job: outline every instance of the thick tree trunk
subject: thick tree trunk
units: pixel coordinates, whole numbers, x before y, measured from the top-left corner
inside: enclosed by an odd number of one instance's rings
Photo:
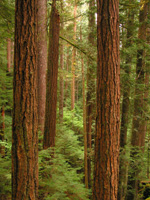
[[[87,156],[88,174],[88,187],[91,188],[91,159],[92,133],[92,123],[94,112],[92,111],[96,108],[95,107],[96,102],[94,102],[95,96],[94,98],[95,92],[95,63],[90,59],[88,60],[87,79],[87,88],[86,107],[86,126],[87,142],[88,156]],[[93,30],[96,28],[95,25],[95,14],[93,11],[93,10],[95,6],[95,0],[90,0],[89,3],[89,37],[88,35],[89,44],[91,47],[92,50],[93,48],[96,44]]]
[[[12,200],[30,200],[28,199],[37,200],[38,198],[38,133],[37,104],[37,56],[36,58],[37,50],[36,42],[37,36],[37,0],[29,0],[25,1],[21,0],[16,0],[15,25],[15,42],[14,69],[13,102],[13,123],[12,127],[13,131],[12,136]]]
[[[97,105],[96,126],[95,149],[94,177],[93,190],[93,200],[109,200],[107,199],[116,200],[117,198],[118,183],[119,163],[119,156],[120,116],[120,76],[119,41],[119,1],[105,0],[97,0],[98,12],[97,30],[98,42],[98,50],[97,83]]]
[[[44,132],[44,128],[45,110],[46,92],[46,78],[47,60],[47,0],[38,0],[38,41],[37,45],[38,55],[38,127],[41,133],[42,136]]]
[[[59,50],[58,52],[59,46],[59,27],[60,23],[59,20],[59,16],[58,11],[57,11],[55,6],[55,2],[53,2],[51,14],[50,19],[49,38],[49,43],[48,60],[48,64],[47,77],[46,82],[47,80],[46,97],[46,102],[45,121],[44,134],[43,145],[44,149],[47,149],[49,147],[54,147],[55,145],[56,125],[56,115],[57,95],[57,87],[58,67],[58,58]]]
[[[71,69],[72,75],[71,90],[71,110],[75,109],[74,108],[75,102],[75,64],[76,54],[76,50],[73,46],[72,55],[72,60]],[[76,23],[76,19],[77,7],[76,0],[75,0],[74,13],[74,40],[76,40],[76,26],[77,28]]]
[[[121,125],[120,136],[120,145],[121,149],[120,154],[119,176],[119,181],[118,196],[118,200],[124,200],[126,195],[127,183],[127,162],[125,154],[126,154],[125,149],[127,142],[127,136],[128,120],[129,116],[130,100],[130,86],[131,88],[130,80],[130,76],[132,59],[132,55],[131,53],[126,55],[126,60],[125,75],[126,75],[124,87],[123,92],[122,111]],[[127,29],[127,41],[125,47],[126,49],[131,48],[133,41],[132,41],[134,30],[134,10],[131,10],[130,8],[128,16]],[[130,3],[133,3],[134,1],[135,0],[130,0]]]
[[[138,175],[140,171],[139,165],[138,158],[137,154],[139,153],[141,140],[145,140],[145,136],[143,130],[142,131],[144,121],[143,116],[143,100],[144,94],[143,89],[144,89],[142,85],[144,85],[144,65],[145,51],[143,47],[141,49],[140,46],[137,52],[136,76],[135,94],[134,105],[133,122],[132,126],[131,147],[132,147],[130,157],[131,155],[132,160],[130,163],[130,168],[129,173],[128,178],[129,176],[128,183],[128,190],[126,198],[128,200],[132,200],[137,199],[138,187]],[[145,40],[146,42],[146,28],[147,8],[147,3],[145,3],[143,9],[140,10],[139,21],[140,22],[139,33],[138,38],[144,42]]]

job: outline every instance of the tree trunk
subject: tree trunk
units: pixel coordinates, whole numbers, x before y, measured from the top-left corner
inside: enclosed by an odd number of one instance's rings
[[[67,106],[66,103],[67,98],[69,97],[68,92],[69,87],[68,89],[69,83],[69,81],[67,76],[66,75],[65,82],[65,86],[64,99],[65,99],[64,104],[65,108]],[[70,62],[69,63],[70,59],[70,55],[69,54],[70,48],[68,45],[67,49],[66,62],[66,70],[68,74],[69,70]]]
[[[96,103],[94,102],[95,96],[94,98],[95,92],[95,78],[96,74],[95,73],[95,63],[90,59],[88,60],[87,79],[87,88],[86,107],[86,126],[87,142],[88,156],[87,156],[88,174],[88,187],[91,188],[91,159],[92,133],[92,122],[94,113],[93,110],[95,109],[95,105]],[[89,33],[88,38],[91,49],[96,45],[95,42],[95,38],[93,30],[95,29],[95,12],[94,14],[93,9],[95,6],[95,0],[90,0],[89,3]]]
[[[142,130],[144,121],[143,116],[143,100],[144,94],[143,90],[144,80],[144,70],[145,66],[144,62],[145,56],[145,51],[143,47],[141,49],[140,46],[137,52],[136,76],[135,94],[134,105],[133,122],[132,126],[131,147],[132,147],[130,155],[131,158],[130,167],[128,178],[128,190],[126,198],[128,200],[132,200],[137,199],[138,187],[138,177],[140,170],[140,164],[138,159],[138,155],[140,148],[141,139],[143,138],[145,141],[145,137]],[[138,37],[142,42],[146,41],[146,28],[147,8],[147,3],[144,3],[144,7],[140,10],[139,21],[140,22],[139,33]]]
[[[122,111],[121,125],[120,136],[120,148],[121,146],[120,155],[119,176],[119,181],[118,196],[118,200],[124,200],[126,195],[127,183],[127,162],[125,154],[126,154],[125,149],[127,142],[127,136],[128,120],[129,116],[130,100],[129,101],[130,95],[130,89],[131,85],[130,80],[130,76],[132,60],[132,56],[131,52],[126,55],[126,59],[125,76],[126,74],[125,83],[123,88],[123,92]],[[133,42],[132,40],[134,32],[134,9],[130,9],[128,14],[127,31],[127,39],[126,44],[124,48],[131,48]],[[134,0],[130,0],[130,3],[134,3]]]
[[[42,136],[44,132],[45,108],[46,94],[46,78],[47,60],[47,0],[38,0],[38,41],[37,45],[38,55],[38,127],[41,133]]]
[[[47,80],[46,97],[46,103],[45,120],[44,135],[43,144],[43,148],[46,149],[49,147],[54,147],[55,145],[56,125],[56,116],[57,96],[57,87],[58,67],[58,57],[59,51],[58,53],[59,45],[59,24],[60,24],[59,20],[59,16],[58,11],[57,11],[55,6],[55,2],[53,2],[52,7],[52,9],[50,19],[49,38],[49,43],[48,60],[48,64],[47,77],[46,82]]]
[[[37,103],[37,49],[37,5],[37,0],[29,0],[25,1],[21,0],[16,0],[15,25],[15,37],[14,74],[13,97],[13,123],[12,127],[13,131],[12,136],[12,200],[30,200],[28,199],[37,200],[38,198],[38,132]]]
[[[71,90],[71,110],[75,109],[74,108],[75,102],[75,64],[76,60],[75,62],[76,56],[76,50],[73,46],[72,55],[72,60],[71,69],[72,75]],[[74,13],[74,40],[76,40],[76,21],[77,5],[75,0]]]
[[[61,41],[60,50],[60,70],[61,68],[60,75],[60,81],[59,79],[60,87],[59,102],[59,122],[62,123],[63,121],[63,112],[64,96],[64,82],[63,77],[64,61],[64,48],[63,41]],[[61,35],[63,35],[63,23],[62,21],[61,24]],[[63,0],[61,0],[61,10],[63,14]],[[63,22],[63,17],[62,16],[62,20]]]
[[[96,125],[95,148],[94,182],[93,185],[93,200],[109,200],[107,199],[116,200],[117,198],[118,183],[119,161],[119,156],[120,116],[120,76],[119,41],[119,1],[104,0],[97,0],[98,12],[97,30],[98,42],[98,52],[97,75],[97,92]]]

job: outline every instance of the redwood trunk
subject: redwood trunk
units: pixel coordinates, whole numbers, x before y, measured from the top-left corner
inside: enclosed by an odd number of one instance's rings
[[[94,172],[93,195],[93,200],[109,200],[107,199],[116,200],[117,198],[118,183],[119,161],[119,141],[120,119],[120,76],[119,42],[119,1],[105,0],[97,0],[98,12],[97,30],[98,42],[98,52],[97,75],[97,92],[96,125],[95,148],[95,159]]]
[[[57,11],[55,6],[55,2],[53,2],[51,14],[50,19],[49,38],[49,42],[48,61],[47,80],[46,97],[46,104],[45,119],[44,136],[43,145],[44,149],[47,149],[49,147],[54,147],[55,145],[56,125],[56,115],[57,95],[57,87],[58,67],[58,59],[59,39],[59,16],[58,11]]]
[[[47,60],[47,0],[38,0],[38,41],[37,46],[38,52],[38,126],[41,133],[43,136],[44,131],[44,127],[45,111],[46,92],[46,78]]]
[[[25,1],[21,0],[16,0],[15,21],[15,32],[14,73],[13,96],[13,109],[12,142],[12,200],[30,200],[28,199],[37,200],[38,198],[38,136],[37,101],[37,56],[36,58],[37,50],[36,42],[37,36],[37,0],[29,0]]]

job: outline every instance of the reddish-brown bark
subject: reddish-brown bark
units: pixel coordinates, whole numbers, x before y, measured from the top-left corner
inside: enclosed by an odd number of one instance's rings
[[[47,0],[38,0],[38,41],[37,45],[38,55],[38,127],[41,132],[42,136],[44,132],[44,128],[45,110],[46,92],[46,78],[47,60]]]
[[[47,81],[46,96],[46,105],[45,120],[44,135],[43,144],[43,148],[46,149],[49,147],[54,147],[55,145],[56,125],[56,115],[57,95],[57,87],[58,67],[58,63],[59,35],[59,28],[60,24],[59,15],[53,2],[51,14],[50,19],[49,39],[49,43],[48,60]]]
[[[30,200],[28,199],[37,200],[38,198],[38,134],[37,127],[38,129],[37,108],[37,60],[36,56],[37,52],[36,42],[37,36],[37,0],[29,0],[25,1],[21,0],[16,0],[15,11],[15,37],[14,68],[13,101],[13,106],[12,145],[12,200]]]
[[[109,200],[107,199],[116,200],[117,198],[118,183],[119,161],[119,142],[120,120],[120,76],[119,41],[119,0],[97,0],[98,12],[97,30],[98,42],[98,52],[97,75],[97,98],[96,121],[95,151],[94,175],[93,190],[93,200]]]

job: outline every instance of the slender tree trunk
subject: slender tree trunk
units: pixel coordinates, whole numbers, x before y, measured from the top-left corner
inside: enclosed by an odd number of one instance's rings
[[[11,66],[11,40],[9,37],[7,40],[7,68],[8,72],[10,72]]]
[[[117,198],[118,184],[119,162],[119,155],[120,117],[120,76],[119,41],[119,1],[105,0],[97,0],[97,7],[98,11],[97,15],[98,19],[97,23],[98,49],[97,77],[97,94],[96,125],[95,148],[94,178],[93,189],[93,200],[109,200],[107,199],[116,200]]]
[[[75,64],[76,60],[75,62],[76,56],[76,50],[73,46],[72,55],[72,60],[71,69],[72,75],[71,90],[71,110],[75,109],[74,108],[75,102]],[[77,7],[76,0],[75,0],[74,13],[74,40],[76,40],[76,27],[77,27],[76,23],[76,19]]]
[[[121,149],[120,154],[119,176],[119,181],[118,196],[118,200],[124,200],[126,195],[127,183],[127,162],[125,154],[126,154],[125,149],[127,142],[127,136],[128,120],[129,116],[130,100],[130,85],[131,87],[130,80],[130,74],[131,70],[132,56],[131,51],[130,53],[126,55],[126,61],[125,74],[126,76],[123,93],[122,110],[121,126],[120,137],[120,145]],[[125,47],[126,48],[130,48],[132,45],[132,40],[134,32],[134,10],[132,10],[130,9],[128,14],[127,31],[127,41]],[[130,3],[134,3],[134,0],[130,0]]]
[[[47,60],[47,0],[38,0],[38,41],[37,45],[38,53],[38,127],[41,133],[42,136],[44,132],[44,128],[45,110],[46,92],[46,78]]]
[[[143,100],[144,94],[143,89],[144,89],[142,85],[144,85],[144,71],[145,65],[144,61],[145,55],[145,51],[143,47],[141,49],[140,46],[137,52],[137,56],[136,75],[135,96],[134,103],[133,124],[132,126],[131,147],[132,147],[130,157],[131,155],[132,160],[130,163],[130,168],[129,173],[128,178],[129,176],[128,183],[128,190],[126,198],[128,200],[135,200],[137,199],[138,187],[138,176],[140,171],[139,168],[140,163],[139,163],[137,154],[139,153],[141,140],[145,140],[145,138],[143,130],[142,131],[144,121],[143,116]],[[145,3],[143,9],[140,10],[139,21],[140,22],[139,33],[138,37],[142,42],[146,41],[146,28],[147,8],[147,3]]]
[[[60,87],[59,102],[59,122],[62,123],[63,121],[63,112],[64,96],[64,82],[63,77],[64,61],[64,48],[63,41],[61,41],[60,50],[60,70],[61,68],[60,77],[60,81],[59,79]],[[61,22],[61,35],[63,35],[63,22]],[[61,10],[63,14],[63,0],[61,0]],[[63,21],[63,16],[62,19],[61,21]]]
[[[12,142],[12,200],[30,200],[28,199],[37,200],[38,198],[38,132],[37,103],[37,49],[37,0],[29,0],[25,1],[21,0],[16,0],[15,25],[15,37],[14,68],[13,101],[13,109]]]
[[[83,100],[83,128],[84,132],[83,130],[84,134],[84,169],[85,183],[85,187],[88,188],[88,172],[87,157],[87,139],[86,124],[86,101],[85,86],[85,81],[84,68],[84,64],[83,55],[81,52],[81,64],[82,68],[81,66],[82,74],[82,94],[83,98],[82,96]],[[80,28],[80,39],[82,42],[82,34],[81,25]]]
[[[67,76],[66,75],[65,82],[65,88],[64,97],[65,101],[64,102],[64,106],[66,106],[66,100],[68,97],[68,89],[69,81]],[[70,57],[69,53],[70,49],[68,45],[67,49],[66,62],[66,71],[69,72],[69,67],[70,63],[69,60],[70,62]]]
[[[48,66],[47,77],[46,82],[47,80],[46,97],[46,102],[45,121],[44,134],[43,145],[44,149],[47,149],[49,147],[54,147],[55,145],[56,125],[56,116],[57,96],[57,87],[58,67],[58,61],[59,37],[59,26],[60,24],[59,19],[59,15],[57,10],[55,6],[55,0],[52,5],[52,9],[50,19],[49,38],[49,42],[48,61]]]
[[[87,78],[87,88],[86,107],[86,126],[87,142],[88,156],[87,156],[88,174],[88,187],[91,188],[91,159],[92,133],[92,129],[93,111],[95,109],[95,105],[96,103],[94,102],[95,96],[94,98],[95,92],[95,63],[89,59],[88,61]],[[95,25],[95,12],[94,14],[93,9],[95,6],[95,0],[90,0],[89,3],[89,34],[88,38],[91,49],[95,46],[95,38],[93,30],[96,28]]]

